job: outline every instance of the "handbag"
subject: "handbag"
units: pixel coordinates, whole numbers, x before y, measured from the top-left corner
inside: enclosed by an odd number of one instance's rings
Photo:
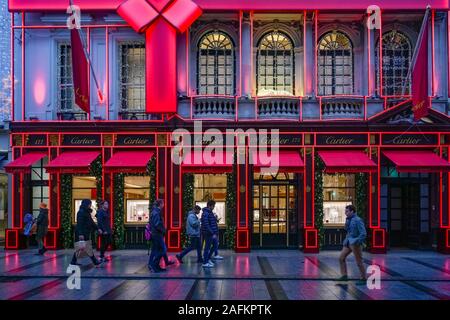
[[[82,240],[82,241],[75,242],[75,252],[77,259],[80,258],[89,257],[93,256],[94,252],[93,254],[92,242],[91,240],[87,240],[87,241]]]

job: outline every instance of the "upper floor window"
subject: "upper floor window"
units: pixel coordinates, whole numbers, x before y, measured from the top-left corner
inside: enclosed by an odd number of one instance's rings
[[[294,95],[294,46],[292,40],[284,33],[277,31],[272,31],[262,37],[258,44],[257,57],[257,93],[259,96],[270,95]]]
[[[330,95],[353,94],[353,50],[351,41],[344,33],[332,31],[323,35],[319,41],[318,48],[318,65],[319,95]]]
[[[233,42],[227,34],[219,31],[214,31],[208,33],[201,38],[198,45],[197,93],[201,95],[233,95],[235,90],[235,54]]]
[[[74,101],[73,88],[72,65],[72,56],[71,47],[70,43],[58,43],[58,50],[57,55],[58,59],[57,68],[58,92],[58,110],[61,112],[73,112],[76,110],[82,111],[75,105]]]
[[[145,110],[145,44],[141,40],[136,42],[125,42],[119,44],[119,92],[120,106],[122,110],[127,111]]]
[[[393,30],[384,34],[382,38],[382,94],[386,96],[393,96],[405,94],[409,94],[410,90],[410,82],[407,78],[412,56],[412,46],[410,40],[403,33]],[[375,61],[377,74],[377,87],[379,87],[380,79],[379,54],[379,42],[376,48],[376,57]]]

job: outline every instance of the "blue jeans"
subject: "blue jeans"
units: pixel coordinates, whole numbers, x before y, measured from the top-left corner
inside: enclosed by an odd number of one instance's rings
[[[156,269],[160,268],[159,263],[161,258],[165,255],[167,250],[164,241],[164,237],[161,235],[152,235],[152,246],[151,253],[149,258],[148,265],[153,268]]]
[[[205,242],[205,245],[203,255],[203,262],[206,263],[208,262],[210,258],[212,253],[213,235],[211,234],[205,234],[207,233],[203,234],[203,238]]]
[[[202,258],[201,251],[201,244],[200,237],[192,237],[191,235],[190,240],[190,246],[186,248],[180,253],[180,257],[181,259],[191,251],[195,249],[197,250],[197,258],[199,262]]]
[[[217,234],[215,239],[212,239],[212,248],[210,254],[210,259],[212,256],[214,252],[215,257],[216,256],[218,255],[218,251],[219,241],[218,235]]]

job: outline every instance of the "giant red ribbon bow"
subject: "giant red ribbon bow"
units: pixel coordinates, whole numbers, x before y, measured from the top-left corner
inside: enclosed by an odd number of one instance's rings
[[[202,10],[191,0],[125,0],[117,9],[118,14],[137,32],[141,33],[145,31],[146,43],[146,112],[160,112],[169,113],[177,111],[176,75],[176,32],[185,32],[194,21],[202,14]]]

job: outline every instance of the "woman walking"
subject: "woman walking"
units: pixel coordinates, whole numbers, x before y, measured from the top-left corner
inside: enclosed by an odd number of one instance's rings
[[[97,259],[93,253],[91,239],[90,240],[91,234],[94,230],[98,230],[99,234],[102,234],[102,230],[98,228],[98,227],[93,220],[91,215],[92,211],[92,201],[88,199],[83,199],[80,208],[77,214],[77,224],[75,230],[75,242],[85,241],[85,245],[84,249],[91,260],[96,267],[102,263]],[[72,258],[71,265],[77,265],[77,255],[78,251],[76,249]]]

